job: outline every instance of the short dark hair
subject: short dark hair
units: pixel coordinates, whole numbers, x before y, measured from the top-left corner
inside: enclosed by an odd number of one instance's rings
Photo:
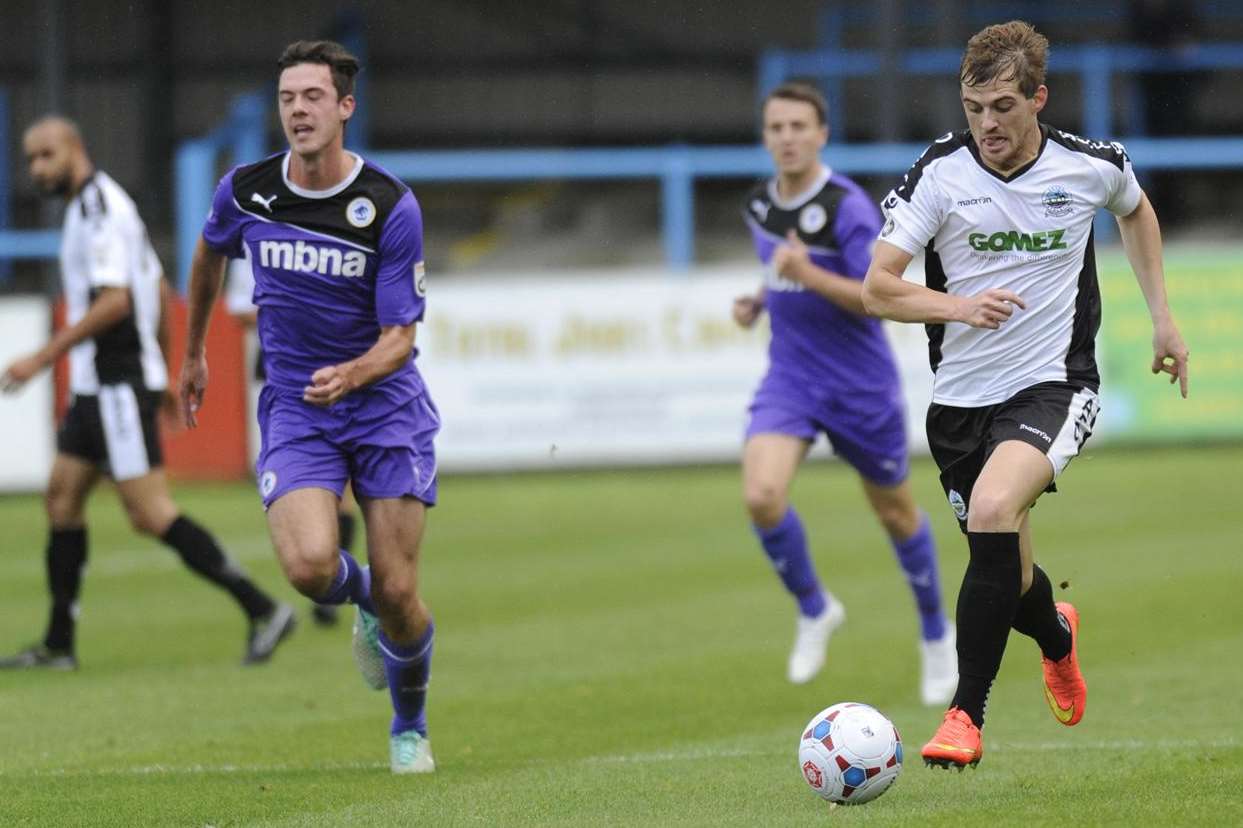
[[[814,108],[820,125],[827,125],[827,103],[822,93],[813,84],[803,81],[789,81],[781,84],[768,93],[762,102],[761,111],[774,99],[792,100],[809,104]]]
[[[358,59],[337,42],[326,40],[311,41],[301,40],[288,44],[278,60],[278,66],[281,71],[292,66],[307,63],[328,65],[339,100],[354,93],[354,80],[361,68]]]
[[[1006,82],[1015,81],[1021,93],[1030,100],[1045,80],[1049,41],[1028,22],[1016,20],[990,26],[970,37],[960,65],[960,82],[970,87],[987,84],[995,80]]]

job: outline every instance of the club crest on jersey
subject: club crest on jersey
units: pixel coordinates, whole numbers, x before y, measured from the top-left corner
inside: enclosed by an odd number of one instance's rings
[[[814,202],[801,209],[799,216],[799,227],[804,233],[813,234],[823,229],[827,222],[827,214],[823,206]]]
[[[960,520],[965,520],[967,516],[967,506],[961,494],[954,489],[951,489],[948,494],[948,500],[956,516]]]
[[[363,195],[352,200],[346,207],[346,218],[351,225],[357,228],[365,228],[373,222],[376,216],[376,207],[370,199]]]
[[[1072,198],[1061,185],[1055,184],[1046,189],[1041,198],[1042,203],[1045,207],[1045,215],[1049,217],[1062,217],[1070,214],[1074,210]]]

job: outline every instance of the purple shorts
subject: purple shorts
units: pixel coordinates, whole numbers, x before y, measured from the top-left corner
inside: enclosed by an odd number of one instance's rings
[[[437,494],[436,461],[433,440],[440,427],[439,413],[426,393],[398,406],[380,396],[364,392],[349,395],[328,409],[303,402],[300,393],[264,386],[259,396],[258,415],[262,444],[257,463],[258,484],[265,509],[287,492],[310,487],[329,489],[340,497],[348,480],[357,496],[376,498],[415,497],[429,506],[435,505]]]
[[[867,480],[881,486],[896,486],[908,477],[909,465],[904,405],[899,395],[857,395],[846,397],[834,396],[769,373],[762,381],[749,408],[750,418],[744,435],[748,439],[758,434],[772,433],[788,435],[812,442],[823,431],[836,454],[848,462]]]

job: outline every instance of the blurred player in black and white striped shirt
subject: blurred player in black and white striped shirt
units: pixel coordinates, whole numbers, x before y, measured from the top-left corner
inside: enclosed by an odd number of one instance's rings
[[[159,341],[165,290],[160,264],[132,198],[110,177],[93,166],[76,125],[61,117],[47,117],[30,126],[22,141],[32,180],[47,195],[67,198],[60,259],[67,323],[45,346],[8,366],[0,376],[0,387],[10,393],[68,352],[70,405],[60,429],[46,499],[49,530],[47,565],[52,607],[44,640],[0,661],[0,668],[77,668],[74,640],[77,601],[88,550],[84,514],[86,499],[102,474],[113,479],[134,530],[157,538],[177,552],[188,568],[230,593],[251,620],[244,664],[264,662],[295,624],[290,606],[276,603],[225,556],[211,534],[180,512],[170,496],[162,465],[158,412],[169,381]]]

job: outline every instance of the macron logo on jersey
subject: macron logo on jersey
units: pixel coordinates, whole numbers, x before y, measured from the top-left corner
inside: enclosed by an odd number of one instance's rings
[[[367,261],[364,252],[352,250],[345,252],[335,247],[313,245],[299,239],[295,242],[283,241],[260,241],[259,246],[259,256],[262,267],[308,273],[316,273],[327,276],[342,276],[354,278],[363,276]]]

